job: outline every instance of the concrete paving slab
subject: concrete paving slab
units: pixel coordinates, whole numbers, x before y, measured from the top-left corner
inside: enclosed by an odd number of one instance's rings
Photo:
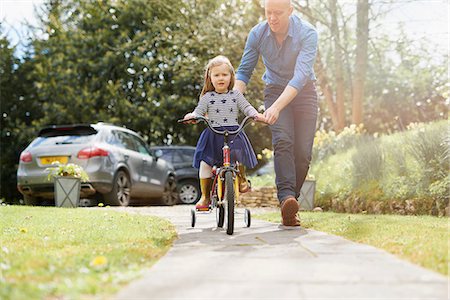
[[[366,245],[355,243],[336,236],[300,227],[294,230],[284,230],[280,225],[253,219],[251,228],[244,227],[243,215],[237,215],[234,235],[230,236],[226,234],[225,229],[216,228],[215,213],[198,215],[195,229],[190,227],[190,206],[170,207],[110,208],[115,210],[144,214],[150,214],[167,218],[176,226],[179,237],[166,255],[161,259],[139,279],[131,283],[116,295],[114,299],[449,299],[449,281],[446,277],[399,259],[382,250]]]

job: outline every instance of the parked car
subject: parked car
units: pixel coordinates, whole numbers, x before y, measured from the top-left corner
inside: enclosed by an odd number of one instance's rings
[[[75,125],[53,126],[41,129],[37,136],[21,154],[17,174],[17,185],[24,198],[25,204],[34,205],[51,202],[54,198],[54,184],[49,181],[45,169],[56,161],[60,163],[74,163],[83,167],[89,176],[89,182],[82,183],[81,188],[80,198],[88,198],[111,205],[127,206],[132,203],[144,203],[148,204],[158,199],[165,205],[172,205],[176,203],[178,198],[175,179],[175,172],[171,164],[150,152],[142,138],[136,133],[128,129],[104,123]]]
[[[195,147],[189,146],[154,146],[150,148],[153,153],[159,150],[162,152],[162,158],[172,163],[176,172],[176,178],[179,196],[179,200],[181,203],[190,204],[196,203],[199,199],[201,195],[198,174],[198,170],[192,166],[195,149]]]

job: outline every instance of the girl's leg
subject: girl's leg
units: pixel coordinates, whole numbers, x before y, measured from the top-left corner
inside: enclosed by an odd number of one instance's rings
[[[201,161],[199,170],[200,186],[202,195],[196,206],[197,209],[208,209],[210,202],[210,197],[212,182],[212,167],[207,164],[203,161]]]

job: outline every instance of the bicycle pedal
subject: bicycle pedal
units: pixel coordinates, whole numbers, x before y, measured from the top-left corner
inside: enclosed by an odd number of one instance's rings
[[[197,208],[196,206],[196,211],[203,212],[207,212],[211,210],[211,207],[199,207]]]

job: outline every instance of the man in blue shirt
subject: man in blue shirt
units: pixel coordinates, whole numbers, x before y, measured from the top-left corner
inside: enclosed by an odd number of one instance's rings
[[[249,34],[239,68],[237,69],[235,88],[244,93],[260,55],[266,68],[262,78],[265,83],[264,102],[266,110],[264,115],[271,128],[276,178],[277,194],[281,206],[282,224],[286,226],[300,226],[297,214],[299,207],[297,199],[309,168],[314,137],[315,133],[318,108],[317,103],[317,94],[314,83],[316,79],[313,68],[317,50],[317,32],[313,26],[293,14],[293,8],[290,0],[265,0],[265,7],[266,20],[253,27]]]

